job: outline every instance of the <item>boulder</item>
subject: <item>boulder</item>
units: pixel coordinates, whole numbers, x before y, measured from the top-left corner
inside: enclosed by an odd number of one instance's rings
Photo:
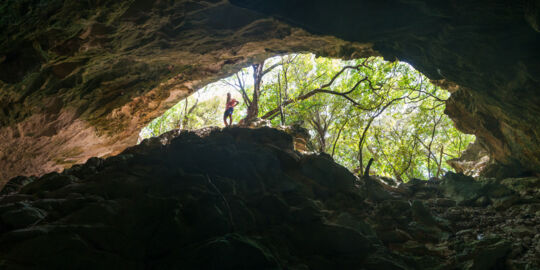
[[[487,238],[479,241],[473,241],[467,244],[466,252],[457,257],[461,260],[465,260],[462,264],[462,269],[473,270],[487,270],[496,269],[502,265],[504,265],[504,261],[511,249],[511,244],[507,241],[496,238]]]
[[[503,210],[507,209],[513,205],[520,202],[520,200],[519,196],[507,196],[505,197],[492,199],[492,205],[495,209],[499,210]]]
[[[461,205],[469,205],[473,203],[477,198],[481,196],[482,185],[473,178],[462,174],[457,174],[449,172],[444,176],[440,186],[443,192],[447,197],[451,198]]]
[[[316,154],[312,155],[308,155],[303,157],[301,161],[300,168],[302,174],[311,179],[317,184],[331,191],[352,192],[356,178],[349,170],[333,161],[323,154]]]
[[[425,226],[436,227],[438,226],[438,223],[433,216],[429,210],[425,207],[421,201],[415,200],[413,202],[411,206],[412,214],[413,219],[418,222],[425,225]]]
[[[396,258],[394,257],[385,257],[384,255],[378,254],[373,254],[369,256],[368,257],[363,265],[364,269],[375,270],[404,270],[409,268],[402,262]]]
[[[131,148],[119,156],[104,159],[94,159],[65,172],[46,175],[7,195],[0,195],[0,269],[69,268],[114,269],[126,267],[132,269],[420,269],[491,268],[484,257],[495,257],[500,264],[507,256],[515,266],[524,265],[532,269],[538,268],[533,259],[538,253],[537,247],[540,204],[525,198],[513,202],[518,192],[494,179],[435,184],[417,179],[407,187],[394,188],[380,182],[377,177],[357,178],[325,154],[303,154],[293,150],[288,136],[278,131],[230,128],[222,130],[213,128],[196,131],[178,131]],[[475,191],[464,200],[472,204],[456,203],[460,186]],[[511,255],[502,255],[500,241],[513,243]],[[478,207],[474,203],[487,198],[498,207]],[[501,235],[499,239],[486,241],[495,232]]]
[[[343,212],[337,217],[336,224],[354,229],[363,235],[369,237],[377,239],[376,238],[376,234],[374,230],[372,229],[370,225],[365,222],[364,221],[355,219],[352,215],[346,212]]]
[[[33,177],[18,176],[11,179],[2,187],[0,191],[0,195],[4,195],[16,192],[26,185],[34,181],[37,178]]]
[[[458,173],[462,173],[469,176],[478,177],[480,174],[489,163],[490,159],[489,154],[482,146],[478,141],[469,144],[466,149],[459,158],[455,158],[445,161]]]
[[[22,187],[20,192],[24,194],[28,194],[40,192],[53,191],[78,181],[78,178],[72,175],[61,174],[54,172],[53,173],[47,174],[40,178]]]
[[[452,207],[456,205],[456,201],[452,200],[453,199],[443,198],[437,198],[433,200],[433,202],[434,204],[440,207]]]
[[[377,180],[377,179],[370,176],[371,177],[362,177],[360,181],[363,182],[363,192],[364,192],[363,196],[370,199],[371,200],[377,202],[394,199],[394,198],[384,187],[382,183]]]
[[[183,265],[189,269],[222,269],[226,270],[247,269],[277,269],[277,264],[275,260],[265,249],[261,244],[252,239],[236,234],[228,234],[224,236],[214,239],[203,244],[192,253],[182,259],[187,261],[183,263],[179,257],[179,262],[175,265]]]
[[[0,219],[3,224],[11,229],[15,229],[24,228],[28,226],[33,225],[44,219],[46,215],[46,212],[40,209],[32,207],[26,204],[21,204],[21,207],[17,207],[17,209],[12,210],[0,213]]]
[[[500,183],[510,189],[514,191],[522,196],[529,195],[533,195],[540,196],[540,177],[525,177],[523,178],[511,178],[503,179]]]
[[[365,236],[353,229],[341,226],[329,224],[312,223],[309,227],[304,227],[300,230],[294,232],[294,240],[299,251],[300,252],[306,254],[315,254],[329,256],[335,260],[338,259],[344,259],[348,260],[352,258],[357,258],[361,260],[374,251],[371,243]]]

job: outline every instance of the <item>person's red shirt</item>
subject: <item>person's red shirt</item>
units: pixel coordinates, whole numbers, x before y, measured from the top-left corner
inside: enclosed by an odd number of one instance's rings
[[[238,103],[235,99],[231,99],[226,105],[226,110],[230,108],[231,108],[235,107]]]

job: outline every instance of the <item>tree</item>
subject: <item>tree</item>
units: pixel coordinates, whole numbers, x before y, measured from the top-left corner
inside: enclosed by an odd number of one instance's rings
[[[361,175],[371,172],[376,174],[390,176],[403,181],[413,178],[438,177],[450,168],[443,160],[457,157],[474,137],[461,133],[454,128],[451,120],[444,115],[445,100],[450,96],[447,92],[430,83],[428,79],[406,63],[385,61],[376,57],[346,61],[319,57],[309,54],[294,54],[274,57],[254,64],[221,81],[222,88],[234,90],[245,101],[235,109],[235,120],[242,118],[248,120],[258,116],[271,121],[273,125],[284,125],[299,124],[305,127],[314,138],[312,151],[329,152],[335,160]],[[185,103],[174,113],[166,113],[167,117],[182,122],[182,128],[193,128],[220,123],[223,102],[216,98],[197,101],[190,96],[189,104]],[[171,126],[171,120],[156,119],[149,126],[153,127],[153,135]],[[365,164],[367,160],[375,160],[370,168]]]
[[[247,123],[254,119],[258,117],[259,111],[259,101],[261,94],[262,90],[261,86],[263,82],[263,77],[274,69],[283,64],[278,62],[265,69],[264,70],[265,62],[264,60],[255,63],[251,66],[252,68],[253,83],[252,96],[250,100],[245,81],[243,78],[245,73],[241,70],[235,74],[236,81],[232,82],[232,83],[227,80],[223,80],[224,83],[233,87],[241,92],[244,102],[247,107],[247,114],[244,120]]]

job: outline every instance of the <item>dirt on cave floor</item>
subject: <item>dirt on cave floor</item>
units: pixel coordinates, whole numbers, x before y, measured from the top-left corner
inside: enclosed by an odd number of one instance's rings
[[[325,154],[303,153],[295,149],[296,138],[285,132],[270,128],[249,129],[233,127],[224,129],[210,128],[193,131],[171,131],[157,138],[148,139],[116,156],[105,159],[92,158],[61,173],[50,173],[39,178],[17,177],[10,180],[0,193],[0,269],[119,269],[436,269],[540,269],[540,178],[476,179],[459,174],[448,173],[439,181],[412,180],[399,186],[387,185],[392,179],[373,177],[358,178]]]

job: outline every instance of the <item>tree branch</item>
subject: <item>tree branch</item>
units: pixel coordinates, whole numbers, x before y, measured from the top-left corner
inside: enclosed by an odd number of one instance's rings
[[[251,100],[249,98],[242,82],[239,75],[238,76],[238,72],[237,71],[236,76],[238,83],[238,85],[241,91],[243,98],[245,102],[248,107],[251,105]]]
[[[362,158],[363,160],[362,154],[362,150],[365,139],[367,132],[375,118],[379,116],[387,108],[394,102],[405,98],[406,97],[402,97],[398,98],[395,98],[390,101],[384,106],[374,115],[369,119],[368,123],[364,129],[358,145],[358,158],[360,165],[360,172],[361,170],[363,165]]]
[[[261,77],[262,77],[267,74],[267,73],[271,71],[275,68],[282,65],[282,63],[280,62],[277,63],[269,67],[263,71],[262,70]]]
[[[357,82],[351,89],[345,92],[339,92],[320,88],[314,89],[293,99],[289,99],[283,102],[282,107],[284,107],[302,100],[305,100],[319,93],[323,93],[335,95],[340,96],[346,99],[352,103],[356,107],[363,110],[368,111],[372,110],[377,107],[372,108],[368,108],[364,107],[353,99],[347,95],[351,93],[358,88],[359,84],[364,81],[367,81],[367,76]],[[261,118],[263,119],[267,119],[272,116],[278,112],[279,112],[279,106],[264,114]]]
[[[369,171],[373,161],[375,160],[373,158],[369,158],[371,159],[369,160],[363,175],[361,176],[364,177],[369,177]]]
[[[337,135],[333,145],[331,156],[334,157],[335,149],[338,141],[340,137],[342,131],[348,122],[350,118],[348,117],[347,117],[344,123],[340,128]]]

